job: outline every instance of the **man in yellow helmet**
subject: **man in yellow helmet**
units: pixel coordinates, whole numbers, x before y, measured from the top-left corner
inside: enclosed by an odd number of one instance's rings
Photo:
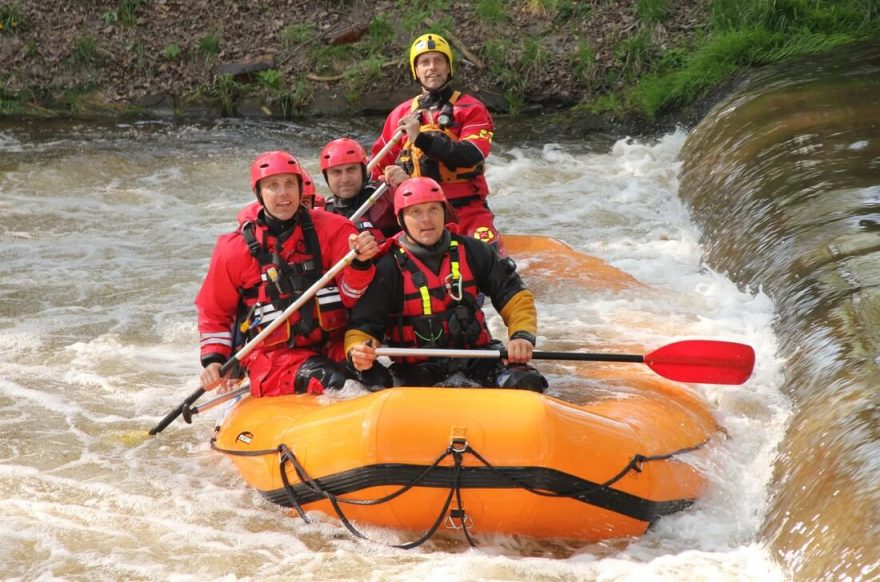
[[[410,177],[430,177],[441,184],[450,204],[456,209],[460,234],[483,240],[503,251],[499,234],[494,225],[494,217],[486,201],[489,192],[484,173],[484,163],[490,152],[494,126],[491,116],[483,103],[474,97],[453,90],[450,86],[454,68],[453,54],[450,45],[442,36],[432,33],[419,36],[411,46],[409,57],[413,79],[422,86],[420,95],[399,105],[388,115],[382,133],[372,147],[372,155],[376,156],[393,138],[396,132],[402,129],[405,134],[374,167],[373,178],[383,175],[392,189]]]

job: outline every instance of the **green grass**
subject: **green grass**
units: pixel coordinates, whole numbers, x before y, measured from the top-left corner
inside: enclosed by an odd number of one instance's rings
[[[287,68],[287,78],[278,70],[262,71],[251,86],[237,83],[231,78],[218,78],[199,88],[201,95],[221,103],[226,114],[234,112],[234,101],[247,92],[255,92],[292,111],[303,111],[313,98],[316,85],[305,76],[312,73],[330,78],[340,93],[355,103],[364,90],[373,90],[388,77],[388,66],[397,63],[408,73],[408,50],[413,38],[426,32],[457,33],[486,66],[478,74],[479,85],[503,93],[510,113],[522,112],[536,88],[536,77],[546,68],[563,62],[580,89],[589,97],[594,111],[643,113],[647,118],[688,105],[742,69],[776,62],[794,56],[822,51],[857,40],[880,37],[880,0],[706,0],[692,16],[705,20],[678,45],[670,43],[677,35],[664,35],[664,25],[672,27],[676,0],[634,0],[620,4],[612,0],[474,0],[462,4],[448,0],[393,0],[382,14],[373,16],[361,41],[344,45],[328,45],[321,23],[309,23],[291,17],[279,31],[279,51],[297,50],[311,59],[306,68],[293,74]],[[218,30],[206,29],[191,39],[169,39],[158,57],[166,61],[201,60],[209,72],[222,48]],[[72,37],[68,63],[82,71],[86,79],[110,57],[101,34],[82,32]],[[99,25],[137,27],[138,18],[150,16],[155,3],[144,0],[104,0]],[[602,31],[604,39],[591,38],[576,30],[577,21],[619,5],[632,24],[620,38],[616,30]],[[0,39],[29,29],[21,18],[23,0],[0,1]],[[138,35],[147,31],[129,30],[133,38],[129,47],[145,75],[151,59]],[[462,12],[486,25],[486,34],[477,41],[460,32]],[[0,113],[20,106],[22,101],[8,91],[0,96]],[[39,57],[39,44],[27,32],[22,50],[32,57]],[[454,44],[457,73],[462,65],[459,44]],[[353,8],[362,2],[340,0],[332,4]],[[526,26],[528,31],[512,28],[515,19],[528,19],[515,24]],[[608,50],[614,51],[610,68]]]
[[[506,3],[502,0],[478,0],[476,7],[476,13],[480,18],[492,23],[498,23],[504,20],[507,16],[507,11],[505,7]]]
[[[589,15],[592,10],[592,4],[581,0],[560,0],[555,3],[557,11],[555,20],[562,21],[572,18],[581,19]]]
[[[348,68],[351,63],[355,62],[356,50],[353,45],[339,45],[317,44],[311,48],[310,53],[315,71],[322,75],[335,74]]]
[[[314,95],[314,90],[312,85],[305,77],[298,77],[292,84],[288,96],[288,100],[293,112],[302,112],[311,103]]]
[[[623,62],[619,74],[620,78],[627,82],[631,82],[640,76],[649,67],[653,48],[651,44],[650,35],[645,29],[636,34],[623,40],[615,49],[615,53]]]
[[[396,4],[398,8],[405,12],[411,10],[421,12],[445,12],[449,10],[451,4],[450,0],[397,0]]]
[[[529,38],[526,42],[519,69],[523,75],[527,77],[545,65],[548,59],[547,51],[543,48],[538,40]]]
[[[101,62],[101,53],[98,41],[92,36],[87,35],[76,38],[73,43],[71,54],[71,58],[73,62],[81,67],[85,67],[97,65]]]
[[[875,33],[880,7],[875,0],[775,0],[771,2],[754,0],[742,2],[734,0],[714,0],[710,6],[710,22],[714,29],[720,32],[753,28],[759,28],[772,32],[833,34],[849,32],[868,32],[873,28]]]
[[[179,45],[173,43],[167,45],[163,48],[162,55],[165,59],[170,61],[177,60],[182,54],[182,50]]]
[[[880,27],[880,9],[874,0],[712,0],[710,4],[710,30],[700,45],[689,51],[676,51],[673,58],[665,58],[633,87],[629,93],[630,103],[651,118],[664,111],[689,104],[743,68],[766,65],[799,55],[820,53],[841,45],[868,38],[877,38]]]
[[[220,53],[220,38],[215,34],[211,33],[201,38],[198,42],[198,51],[207,61]]]
[[[549,53],[538,40],[528,38],[519,51],[515,50],[511,42],[503,39],[494,40],[488,40],[482,48],[482,55],[488,66],[489,75],[503,88],[509,112],[515,115],[522,110],[527,100],[527,88],[535,73],[545,66],[549,58]]]
[[[802,35],[794,37],[758,29],[741,31],[732,31],[716,38],[710,43],[684,58],[683,67],[669,74],[658,76],[647,76],[633,91],[634,101],[650,118],[671,107],[687,105],[702,95],[709,89],[722,83],[737,71],[745,67],[759,66],[780,61],[793,56],[821,52],[852,41],[848,35]]]
[[[282,89],[284,81],[282,73],[275,69],[266,69],[268,70],[259,71],[256,76],[258,84],[268,90],[276,92]]]
[[[4,89],[2,86],[6,84],[4,79],[4,83],[0,83],[0,116],[6,116],[16,114],[23,110],[23,99],[21,94],[10,92]]]
[[[580,40],[576,50],[571,54],[570,61],[571,70],[575,77],[579,79],[582,83],[588,83],[594,80],[596,72],[596,63],[595,52],[592,46],[588,40]]]
[[[642,22],[648,25],[656,24],[662,22],[669,13],[669,0],[636,0],[635,4],[636,12]]]
[[[122,0],[117,10],[120,22],[125,26],[134,27],[137,23],[137,12],[143,3],[143,0]]]
[[[235,103],[237,99],[242,93],[244,89],[243,85],[237,82],[232,75],[221,75],[215,78],[212,89],[214,95],[220,103],[223,116],[231,116],[235,114]]]
[[[311,39],[315,33],[314,26],[307,24],[294,23],[286,26],[281,33],[282,43],[285,49],[288,50]]]
[[[127,27],[134,27],[137,23],[137,12],[141,7],[143,0],[122,0],[117,8],[103,13],[100,18],[105,25],[111,25],[118,22]]]
[[[13,34],[25,31],[26,27],[21,16],[19,4],[9,4],[11,5],[0,6],[0,34]]]
[[[366,34],[362,39],[361,43],[365,45],[367,51],[372,54],[379,54],[383,52],[387,46],[389,38],[393,37],[394,31],[393,24],[381,15],[377,15],[371,20]]]

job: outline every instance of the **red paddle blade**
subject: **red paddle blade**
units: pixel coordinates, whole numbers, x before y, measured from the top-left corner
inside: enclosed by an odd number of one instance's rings
[[[754,367],[755,353],[751,346],[733,342],[706,340],[685,340],[666,345],[646,355],[643,362],[660,375],[670,379],[683,382],[721,384],[743,384],[751,375]]]

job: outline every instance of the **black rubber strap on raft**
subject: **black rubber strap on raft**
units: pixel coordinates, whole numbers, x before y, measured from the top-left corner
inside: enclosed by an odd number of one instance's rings
[[[221,427],[219,426],[215,426],[214,433],[210,441],[210,448],[218,452],[232,456],[241,456],[246,457],[272,455],[277,454],[279,450],[278,448],[266,450],[244,451],[229,449],[225,449],[217,446],[216,441]]]
[[[646,462],[666,460],[681,454],[691,452],[703,447],[709,441],[705,441],[697,445],[658,455],[648,456],[638,454],[634,455],[628,464],[615,476],[603,483],[584,489],[567,492],[547,491],[536,489],[506,474],[494,466],[476,451],[471,448],[470,453],[485,466],[496,474],[514,484],[518,487],[537,495],[548,497],[566,497],[576,499],[600,489],[607,489],[632,471],[641,472],[641,465]]]
[[[396,545],[394,546],[403,549],[411,549],[419,546],[423,544],[434,535],[442,523],[449,510],[454,494],[456,493],[462,466],[461,467],[462,456],[460,452],[454,451],[451,446],[447,450],[448,453],[453,455],[454,463],[454,467],[452,483],[449,492],[436,521],[432,525],[420,538],[409,543]]]
[[[342,524],[357,538],[372,541],[355,527],[342,510],[341,503],[370,506],[384,503],[402,494],[417,485],[419,481],[448,456],[452,454],[454,461],[454,470],[448,495],[437,518],[430,528],[418,539],[402,544],[395,544],[391,546],[403,549],[411,549],[422,545],[436,533],[448,512],[454,495],[457,496],[459,509],[461,505],[460,478],[462,463],[462,451],[454,450],[452,445],[441,455],[417,479],[389,495],[375,500],[356,500],[341,498],[321,488],[317,481],[311,478],[299,462],[295,455],[287,446],[282,444],[278,447],[282,457],[280,468],[282,481],[295,508],[302,518],[309,523],[288,480],[284,464],[289,461],[303,484],[313,491],[329,501]],[[470,544],[476,546],[466,529],[465,534]]]
[[[476,547],[476,543],[472,538],[469,531],[466,519],[467,515],[463,505],[461,491],[461,479],[460,481],[461,472],[460,459],[462,454],[458,452],[457,459],[457,470],[455,473],[455,490],[457,507],[459,512],[460,512],[459,517],[461,524],[462,530],[468,542],[471,547]],[[465,451],[472,452],[469,445],[465,445]]]
[[[487,469],[512,485],[537,495],[556,498],[565,497],[581,501],[596,491],[606,489],[613,491],[610,487],[631,472],[641,472],[641,466],[647,462],[666,460],[702,448],[708,441],[668,453],[653,455],[636,454],[620,472],[605,482],[583,489],[564,491],[550,491],[534,488],[497,468],[466,443],[453,442],[430,466],[425,467],[415,478],[390,494],[374,500],[342,498],[327,490],[316,480],[311,477],[290,449],[284,443],[274,450],[250,451],[221,450],[215,443],[218,427],[210,443],[213,449],[227,454],[243,456],[256,456],[276,453],[281,455],[279,469],[287,498],[300,516],[309,524],[295,488],[288,479],[284,461],[290,462],[303,486],[315,496],[329,500],[341,522],[357,538],[369,540],[364,534],[357,530],[343,512],[341,503],[366,506],[378,505],[390,501],[416,486],[438,467],[441,461],[451,455],[455,461],[449,483],[449,493],[437,519],[427,531],[416,540],[403,544],[398,544],[391,546],[403,549],[411,549],[423,544],[437,531],[447,513],[455,519],[460,519],[463,532],[470,545],[476,547],[468,528],[461,492],[462,463],[464,454],[470,453]],[[449,512],[454,496],[457,507]]]
[[[289,460],[293,461],[293,455],[286,445],[283,444],[278,446],[279,458],[279,470],[284,488],[292,505],[301,519],[307,524],[311,523],[301,506],[297,497],[295,489],[291,486],[285,468],[285,462]]]

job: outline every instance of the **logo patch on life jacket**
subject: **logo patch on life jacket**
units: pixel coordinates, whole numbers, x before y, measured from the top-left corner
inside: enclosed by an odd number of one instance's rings
[[[475,230],[473,234],[473,238],[481,240],[484,242],[489,243],[494,240],[495,236],[494,232],[488,227],[480,227]]]
[[[253,434],[249,432],[242,432],[237,436],[236,441],[241,442],[245,444],[251,444],[253,438]]]

